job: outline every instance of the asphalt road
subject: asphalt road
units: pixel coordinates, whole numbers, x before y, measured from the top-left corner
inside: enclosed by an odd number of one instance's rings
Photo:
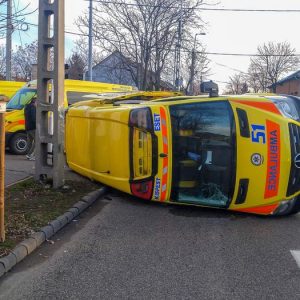
[[[54,243],[47,243],[18,265],[0,281],[0,299],[282,299],[300,299],[300,270],[290,251],[300,249],[300,236],[299,231],[300,215],[291,217],[274,219],[207,209],[164,205],[137,200],[121,194],[114,192],[106,199],[101,200],[78,219],[55,236]]]

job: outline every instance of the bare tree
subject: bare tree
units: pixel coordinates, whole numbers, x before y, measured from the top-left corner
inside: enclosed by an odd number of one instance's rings
[[[95,16],[94,35],[99,44],[106,50],[111,53],[116,50],[128,58],[128,62],[135,64],[136,74],[135,78],[137,86],[141,89],[149,89],[154,85],[154,89],[159,89],[161,80],[164,75],[165,66],[172,61],[170,57],[174,55],[175,44],[178,31],[178,24],[181,19],[183,26],[182,36],[184,40],[191,38],[191,29],[195,27],[201,28],[202,22],[195,8],[199,7],[203,2],[203,0],[133,0],[129,2],[126,0],[120,0],[116,2],[109,1],[100,3],[95,8]],[[82,32],[86,32],[88,21],[87,14],[83,17],[79,18],[77,23]],[[183,3],[183,9],[181,10],[181,3]]]
[[[264,92],[264,89],[262,84],[261,79],[264,78],[263,74],[260,73],[260,70],[251,63],[248,69],[247,80],[248,83],[250,88],[254,93],[258,93],[260,91]]]
[[[12,54],[13,59],[13,63],[12,68],[14,75],[15,78],[22,79],[26,81],[31,80],[32,65],[37,63],[38,44],[37,41],[33,41],[32,43],[17,47],[16,51]]]
[[[271,85],[273,92],[276,92],[276,86],[278,81],[280,77],[286,73],[294,70],[298,67],[299,63],[299,58],[295,54],[296,50],[287,42],[279,43],[270,42],[258,47],[258,56],[251,58],[251,64],[253,69],[258,70],[258,75],[264,77],[259,80],[267,81],[267,85]],[[262,89],[265,89],[264,85]]]
[[[268,88],[268,86],[270,83],[268,80],[267,75],[264,69],[260,66],[256,65],[251,62],[249,67],[247,76],[246,76],[249,87],[254,93],[263,92],[263,93],[267,92]]]
[[[5,69],[6,65],[5,56],[5,46],[0,46],[0,77],[4,78],[5,76]]]
[[[84,63],[84,68],[86,71],[88,64],[88,42],[86,37],[82,36],[80,36],[74,43],[75,45],[75,49],[74,47],[73,53],[77,53],[82,59],[82,60]],[[105,54],[99,47],[97,42],[95,39],[93,49],[93,65],[95,65],[97,64],[104,58]]]
[[[226,87],[227,91],[226,93],[237,95],[243,94],[248,92],[249,91],[245,76],[243,73],[237,73],[232,76],[229,77],[229,81]]]
[[[197,87],[202,80],[202,78],[207,76],[210,70],[209,67],[209,61],[207,57],[204,53],[205,53],[205,49],[201,45],[197,48],[195,48],[191,51],[184,52],[182,56],[184,63],[181,68],[182,72],[181,71],[183,82],[183,88],[186,94],[190,93],[194,95],[199,89]]]
[[[68,78],[70,79],[81,80],[83,79],[83,75],[85,71],[86,62],[85,62],[80,54],[75,52],[67,59],[67,63],[69,64],[68,74]]]

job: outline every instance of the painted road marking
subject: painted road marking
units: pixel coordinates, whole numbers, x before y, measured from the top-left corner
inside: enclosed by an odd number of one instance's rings
[[[298,250],[290,250],[291,253],[294,258],[295,259],[298,266],[300,269],[300,251]]]

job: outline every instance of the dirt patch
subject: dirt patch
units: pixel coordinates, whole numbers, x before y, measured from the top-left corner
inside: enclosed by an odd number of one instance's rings
[[[38,183],[31,179],[25,181],[5,189],[5,213],[6,235],[6,240],[4,243],[0,243],[0,257],[7,255],[11,249],[15,247],[16,244],[25,239],[40,228],[46,225],[52,220],[56,218],[62,214],[85,195],[94,190],[99,189],[99,185],[88,180],[84,179],[80,180],[71,180],[67,181],[64,187],[60,189],[52,189],[50,185]]]

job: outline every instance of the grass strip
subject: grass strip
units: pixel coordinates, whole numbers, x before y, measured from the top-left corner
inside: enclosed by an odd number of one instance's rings
[[[99,185],[83,178],[80,182],[79,180],[66,181],[64,187],[59,189],[52,189],[50,185],[42,184],[31,179],[21,182],[5,189],[5,213],[6,235],[6,241],[0,244],[0,257],[7,255],[18,243],[27,238],[32,234],[62,214],[85,195],[99,188]]]

